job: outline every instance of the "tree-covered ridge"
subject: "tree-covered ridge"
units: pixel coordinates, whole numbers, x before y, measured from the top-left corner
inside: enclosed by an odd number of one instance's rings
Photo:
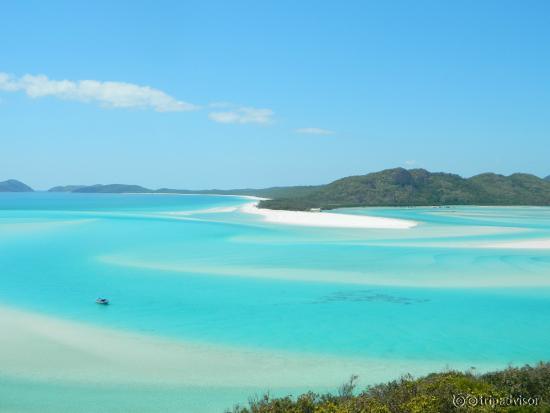
[[[458,175],[446,173],[432,173],[422,169],[410,169],[396,168],[360,176],[353,176],[340,179],[307,194],[290,197],[283,197],[261,202],[260,207],[275,209],[304,210],[312,208],[331,209],[345,207],[374,206],[417,206],[440,205],[550,205],[550,182],[532,175],[519,173],[508,176],[487,173],[464,179]]]
[[[33,192],[33,189],[22,182],[17,180],[11,179],[8,180],[0,182],[0,192]]]
[[[405,413],[498,412],[520,413],[535,412],[550,412],[550,363],[541,363],[534,367],[510,368],[500,371],[479,375],[471,371],[466,373],[453,371],[432,374],[418,379],[406,376],[394,381],[369,387],[361,392],[356,392],[354,377],[346,384],[341,386],[337,394],[318,394],[310,392],[296,397],[271,398],[267,395],[261,398],[251,400],[248,406],[237,406],[226,412],[239,413]]]

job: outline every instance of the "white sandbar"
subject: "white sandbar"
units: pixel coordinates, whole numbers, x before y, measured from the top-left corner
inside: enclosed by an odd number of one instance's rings
[[[409,229],[419,224],[414,221],[370,216],[323,212],[293,211],[258,208],[257,203],[248,203],[241,207],[241,212],[252,214],[256,214],[262,216],[264,221],[272,223],[303,226],[345,228],[396,229]]]
[[[550,249],[550,239],[534,239],[532,240],[521,240],[515,241],[499,242],[481,245],[482,248],[505,249]]]
[[[360,375],[364,382],[375,382],[395,378],[404,373],[423,374],[445,368],[445,363],[432,360],[394,360],[342,357],[264,350],[173,340],[93,326],[0,306],[0,375],[38,380],[54,380],[108,384],[124,383],[187,386],[207,386],[236,387],[245,386],[273,388],[300,386],[311,388],[339,385],[353,373]],[[469,365],[455,365],[456,368],[467,368]]]

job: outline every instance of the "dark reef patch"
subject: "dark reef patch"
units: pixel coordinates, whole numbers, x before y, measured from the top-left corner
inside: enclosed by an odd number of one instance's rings
[[[312,302],[314,304],[325,304],[337,302],[385,302],[395,304],[409,305],[427,302],[430,300],[426,299],[411,298],[391,295],[377,292],[376,290],[356,290],[352,291],[338,291],[322,297],[319,299]]]

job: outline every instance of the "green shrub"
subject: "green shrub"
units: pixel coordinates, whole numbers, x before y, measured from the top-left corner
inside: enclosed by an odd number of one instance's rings
[[[318,394],[310,392],[294,398],[290,397],[272,398],[268,395],[250,401],[247,407],[236,406],[229,412],[238,413],[444,413],[457,412],[472,413],[505,412],[509,413],[550,412],[550,363],[541,363],[533,367],[528,365],[520,368],[511,367],[504,370],[480,375],[469,372],[450,371],[432,374],[416,379],[409,375],[387,383],[371,386],[356,395],[355,391],[357,376],[352,376],[350,380],[339,388],[337,394]],[[496,402],[492,404],[487,401],[518,400],[519,397],[539,398],[537,405],[500,405]],[[465,402],[463,407],[455,406],[460,402]],[[477,401],[477,405],[471,405],[467,402]]]

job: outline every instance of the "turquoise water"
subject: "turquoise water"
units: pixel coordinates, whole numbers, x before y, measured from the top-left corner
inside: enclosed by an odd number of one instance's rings
[[[115,195],[34,193],[30,194],[0,194],[0,305],[95,325],[185,341],[331,357],[422,360],[461,365],[501,365],[531,363],[550,358],[550,250],[483,248],[483,244],[550,238],[550,208],[494,208],[472,207],[440,208],[351,209],[340,212],[410,219],[420,224],[409,230],[364,230],[296,227],[263,223],[258,216],[243,214],[234,208],[251,200],[235,197],[155,195]],[[109,296],[113,305],[103,308],[92,303],[97,296]],[[4,389],[25,388],[19,381],[4,376]],[[14,411],[35,411],[36,401],[31,397]],[[203,400],[206,395],[179,393],[178,398]],[[28,382],[29,394],[38,394],[45,389]],[[77,399],[85,390],[79,389],[66,393]],[[218,406],[227,406],[228,396],[220,395]],[[167,405],[176,403],[172,396],[162,397]],[[242,398],[244,389],[227,391]]]

